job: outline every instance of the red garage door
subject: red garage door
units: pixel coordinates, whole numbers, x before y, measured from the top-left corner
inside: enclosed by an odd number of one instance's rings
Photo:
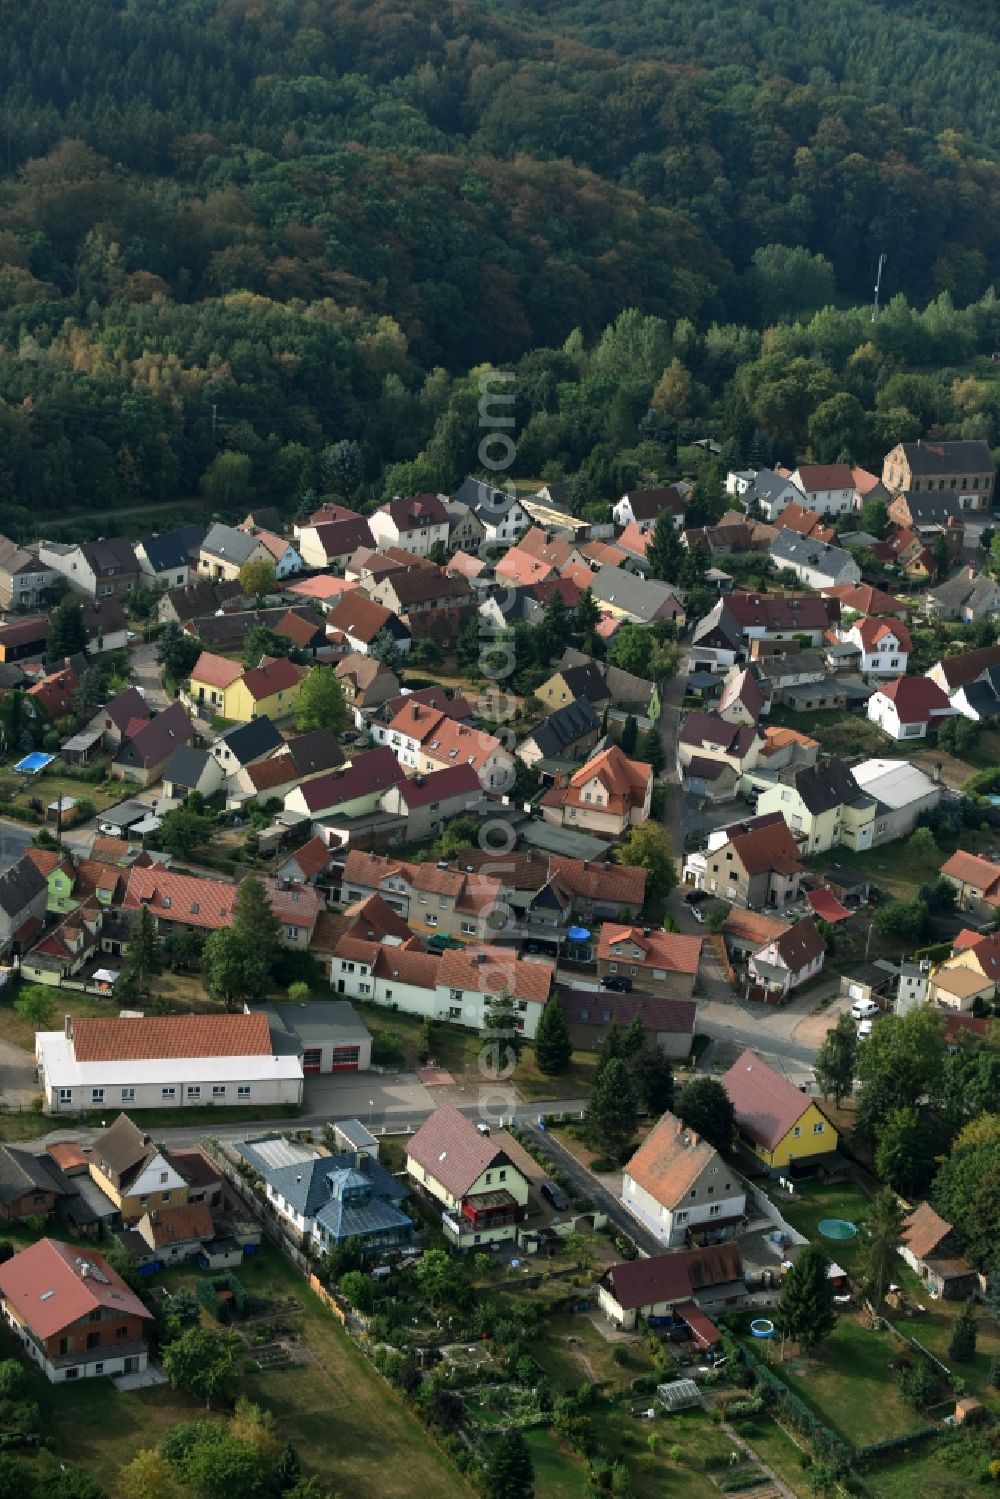
[[[321,1069],[321,1049],[317,1048],[315,1049],[306,1049],[303,1053],[303,1072],[308,1073],[313,1072],[318,1073]]]
[[[333,1048],[332,1065],[331,1070],[359,1070],[360,1046],[342,1046]]]

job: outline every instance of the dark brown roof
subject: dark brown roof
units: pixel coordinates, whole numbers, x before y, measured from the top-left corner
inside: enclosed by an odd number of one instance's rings
[[[733,1243],[679,1253],[670,1253],[627,1261],[611,1266],[602,1278],[602,1283],[625,1311],[664,1302],[677,1302],[689,1299],[694,1290],[743,1280],[743,1265],[739,1247]]]
[[[132,1122],[125,1113],[120,1113],[113,1125],[94,1140],[93,1149],[95,1158],[110,1170],[115,1177],[119,1177],[150,1156],[156,1149],[149,1143],[149,1137]]]

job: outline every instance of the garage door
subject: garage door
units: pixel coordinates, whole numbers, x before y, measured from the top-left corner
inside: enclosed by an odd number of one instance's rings
[[[303,1072],[308,1073],[314,1072],[317,1073],[321,1070],[321,1049],[317,1048],[315,1049],[306,1049],[303,1053]]]
[[[330,1070],[359,1070],[360,1049],[358,1046],[343,1046],[333,1048],[332,1066]]]
[[[850,983],[848,993],[851,1000],[860,1000],[863,996],[863,986],[857,983]]]

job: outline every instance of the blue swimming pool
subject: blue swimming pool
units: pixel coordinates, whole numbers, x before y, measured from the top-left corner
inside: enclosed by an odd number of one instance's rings
[[[36,751],[23,757],[14,767],[15,772],[30,774],[36,774],[43,770],[55,760],[55,755]]]

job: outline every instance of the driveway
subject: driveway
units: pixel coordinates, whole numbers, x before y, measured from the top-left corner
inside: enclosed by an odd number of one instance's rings
[[[569,1179],[578,1193],[592,1200],[596,1208],[607,1215],[614,1224],[636,1242],[639,1248],[650,1254],[662,1254],[663,1244],[641,1226],[626,1210],[619,1199],[560,1142],[548,1132],[529,1126],[526,1131],[530,1135],[532,1143],[542,1151],[553,1166]]]
[[[155,642],[136,646],[131,653],[131,672],[135,685],[141,688],[149,705],[161,711],[170,705],[170,700],[163,687],[156,659],[157,646]]]

